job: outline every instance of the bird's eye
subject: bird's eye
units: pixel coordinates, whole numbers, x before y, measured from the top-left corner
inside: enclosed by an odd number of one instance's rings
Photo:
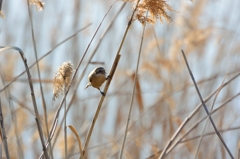
[[[97,69],[96,72],[96,74],[103,73],[101,74],[105,74],[105,71],[102,67],[101,69]]]

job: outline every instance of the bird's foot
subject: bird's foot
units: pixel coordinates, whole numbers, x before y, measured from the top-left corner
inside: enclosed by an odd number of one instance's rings
[[[111,78],[111,76],[109,74],[106,79],[107,80]]]
[[[100,91],[100,93],[103,95],[101,96],[105,96],[105,93]]]

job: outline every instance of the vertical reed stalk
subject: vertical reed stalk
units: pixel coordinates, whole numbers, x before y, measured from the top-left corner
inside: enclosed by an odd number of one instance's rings
[[[67,129],[66,122],[66,118],[65,116],[64,123],[64,136],[65,150],[65,159],[67,159],[68,154],[67,153]],[[66,109],[66,100],[65,98],[64,107],[64,116],[68,115],[67,114]],[[66,82],[64,82],[64,94],[66,94]]]
[[[49,138],[51,136],[49,135],[48,120],[46,104],[44,96],[44,94],[42,86],[41,76],[40,71],[39,64],[37,61],[36,65],[37,63],[37,70],[39,82],[40,90],[41,94],[42,104],[44,112],[44,118],[46,130],[47,137]],[[28,11],[29,17],[31,28],[32,41],[33,43],[34,48],[35,60],[38,61],[38,56],[36,44],[34,32],[33,22],[32,19],[32,15],[30,9],[29,2],[30,4],[29,0],[27,0]],[[50,144],[50,151],[49,149],[52,159],[53,157],[53,153],[51,147],[51,142]],[[47,157],[48,159],[48,156]]]
[[[8,150],[8,146],[7,139],[4,126],[3,116],[2,112],[1,99],[0,100],[0,119],[1,133],[3,143],[6,157],[8,159],[10,159],[9,151]]]
[[[123,140],[120,152],[119,159],[122,159],[122,157],[124,149],[126,138],[128,130],[129,123],[130,121],[131,115],[133,104],[133,102],[135,94],[136,83],[138,78],[138,72],[140,60],[141,55],[142,51],[142,48],[144,36],[146,24],[144,24],[143,27],[142,35],[141,40],[139,52],[138,56],[136,69],[135,72],[134,82],[133,89],[132,91],[130,104],[129,109],[128,117],[125,129],[124,137]],[[148,12],[147,11],[146,17],[148,16]]]

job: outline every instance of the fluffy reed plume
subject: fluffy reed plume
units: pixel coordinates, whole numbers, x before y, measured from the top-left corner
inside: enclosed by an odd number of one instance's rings
[[[57,97],[58,99],[59,94],[63,92],[64,90],[65,85],[66,87],[67,88],[70,84],[70,82],[74,71],[73,66],[74,65],[70,62],[65,62],[60,66],[59,66],[54,78],[53,83],[53,99],[54,101]]]
[[[34,5],[38,11],[42,11],[44,8],[44,2],[43,2],[40,0],[29,0],[29,4]]]
[[[135,16],[135,17],[138,21],[144,25],[148,24],[146,23],[154,24],[159,19],[162,23],[164,19],[168,22],[170,23],[172,21],[171,17],[167,14],[167,10],[171,11],[175,11],[165,2],[167,1],[161,0],[141,0],[139,3]],[[148,16],[146,17],[147,14],[146,14],[148,11]],[[137,1],[133,2],[136,3],[136,2]]]

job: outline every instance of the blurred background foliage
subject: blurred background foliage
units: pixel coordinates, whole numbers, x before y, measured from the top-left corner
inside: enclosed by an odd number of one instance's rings
[[[222,83],[227,81],[239,72],[240,32],[239,28],[240,20],[240,1],[228,0],[230,1],[218,0],[172,1],[166,1],[175,11],[167,13],[172,17],[172,23],[157,21],[155,25],[147,24],[145,32],[136,92],[129,130],[123,157],[129,159],[146,158],[163,149],[166,144],[183,121],[197,106],[200,102],[189,75],[181,53],[182,48],[185,52],[203,98],[207,98],[209,94],[215,91]],[[62,97],[52,103],[52,80],[59,65],[66,61],[71,61],[75,68],[103,17],[114,1],[110,0],[90,0],[86,1],[74,0],[67,1],[55,0],[45,0],[43,10],[39,11],[35,4],[30,6],[33,20],[33,25],[38,56],[40,58],[60,42],[87,25],[91,25],[57,48],[39,62],[44,94],[46,100],[49,126],[51,126],[54,115]],[[136,20],[131,27],[123,46],[121,58],[98,119],[87,152],[87,158],[117,158],[120,150],[130,102],[130,98],[133,86],[134,73],[141,39],[142,27],[141,23]],[[75,95],[67,116],[67,124],[75,127],[84,143],[84,141],[100,97],[99,91],[93,88],[84,90],[89,72],[97,66],[103,66],[109,73],[131,13],[133,4],[128,2],[117,17],[113,18],[125,1],[116,1],[103,23],[88,52],[78,72],[76,80],[80,77],[93,49],[98,43],[102,34],[111,21],[113,19],[113,24],[101,42],[78,88],[75,80],[67,97],[67,103]],[[1,91],[1,101],[5,126],[11,158],[38,158],[42,150],[34,116],[30,91],[26,74],[24,74],[7,88]],[[35,62],[34,50],[26,0],[12,1],[14,0],[3,1],[2,8],[4,18],[0,18],[0,46],[15,46],[22,49],[30,66]],[[230,128],[239,127],[239,99],[237,98],[218,111],[212,116],[219,130],[229,130],[221,134],[235,157],[238,153],[239,129],[230,130]],[[0,53],[1,89],[25,69],[21,59],[16,51],[5,51]],[[229,158],[216,134],[203,137],[199,151],[198,158]],[[194,139],[177,145],[175,149],[166,156],[166,158],[193,158],[199,139]],[[220,91],[213,109],[217,108],[225,101],[231,98],[239,92],[239,78],[237,78]],[[55,158],[64,158],[64,146],[63,129],[59,122],[58,131],[53,138],[54,146],[53,150]],[[30,70],[34,83],[34,88],[39,110],[42,118],[44,117],[36,65]],[[68,146],[69,158],[79,158],[77,141],[72,132],[68,130]],[[202,107],[198,112],[183,129],[180,136],[188,130],[200,119],[206,115]],[[203,121],[185,138],[190,138],[201,134],[204,125]],[[214,131],[211,124],[208,124],[205,133]],[[207,103],[209,110],[213,99]],[[60,122],[63,117],[63,112],[60,113]],[[77,93],[73,94],[74,88],[77,88]],[[43,120],[41,121],[46,134]]]

